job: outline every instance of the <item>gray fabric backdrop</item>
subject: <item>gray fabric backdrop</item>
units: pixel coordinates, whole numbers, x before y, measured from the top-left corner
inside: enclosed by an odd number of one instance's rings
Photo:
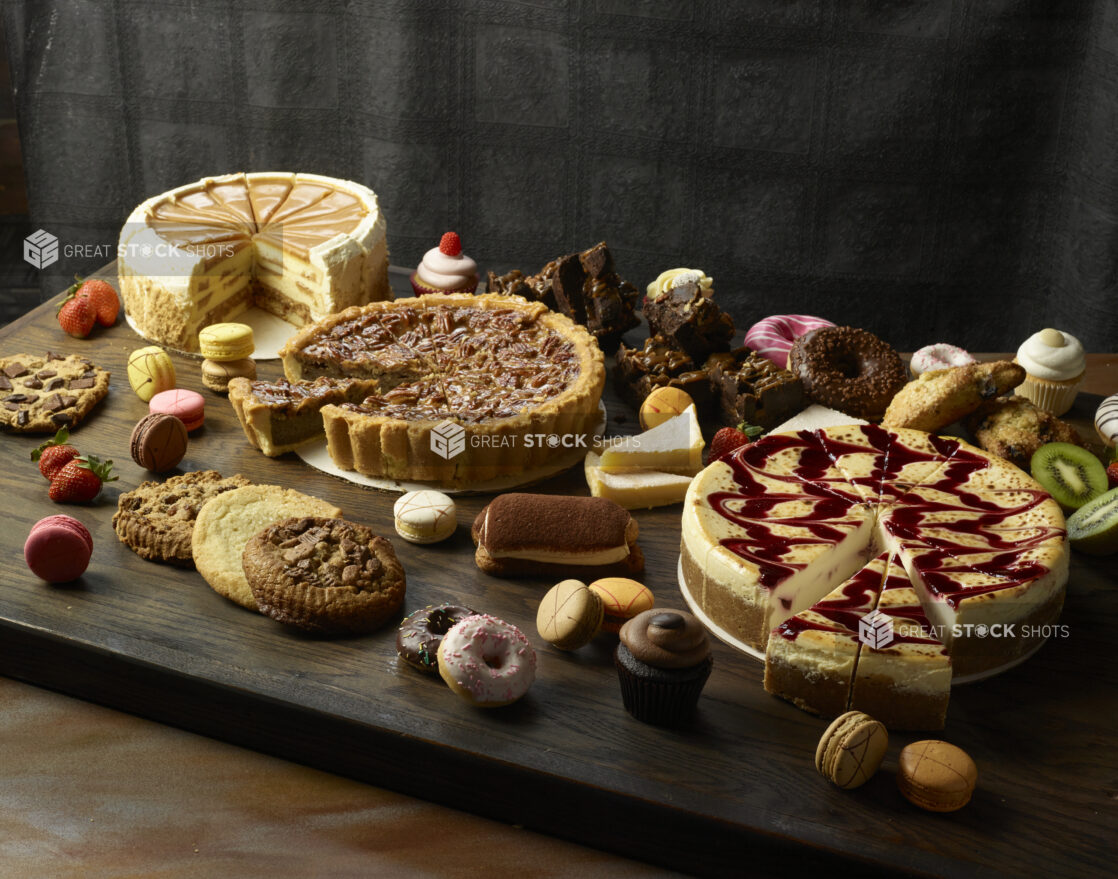
[[[128,210],[146,196],[205,175],[241,170],[295,169],[351,178],[375,188],[386,211],[393,263],[411,265],[451,227],[484,268],[536,270],[546,259],[606,239],[623,275],[639,285],[676,264],[699,267],[715,278],[717,294],[742,327],[771,312],[808,312],[872,329],[903,349],[945,339],[979,350],[1012,349],[1033,330],[1051,324],[1081,336],[1089,350],[1118,351],[1118,3],[1099,0],[1055,3],[1012,0],[720,0],[471,0],[467,2],[327,0],[2,0],[34,222],[67,243],[111,247]],[[108,261],[97,253],[64,259],[43,274],[43,291],[53,294],[73,272]]]

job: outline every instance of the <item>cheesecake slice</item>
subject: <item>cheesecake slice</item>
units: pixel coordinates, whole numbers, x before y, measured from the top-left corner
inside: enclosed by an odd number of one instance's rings
[[[891,557],[888,564],[873,619],[867,620],[857,660],[849,707],[870,714],[891,729],[922,730],[940,729],[944,726],[950,694],[952,667],[950,656],[925,613],[917,592],[896,557]]]
[[[694,473],[676,473],[653,470],[636,470],[618,473],[604,471],[599,465],[600,457],[596,451],[589,450],[584,460],[584,471],[592,496],[608,498],[628,510],[653,508],[682,502],[693,477]]]
[[[777,626],[769,638],[766,652],[764,685],[767,692],[785,698],[805,710],[826,716],[836,716],[848,710],[861,644],[858,633],[863,620],[875,611],[890,558],[887,552],[879,555],[821,600]]]
[[[635,470],[660,470],[666,472],[682,472],[697,473],[702,465],[702,452],[704,442],[695,407],[691,404],[680,414],[640,434],[626,437],[608,445],[602,450],[598,467],[605,472],[627,472]]]

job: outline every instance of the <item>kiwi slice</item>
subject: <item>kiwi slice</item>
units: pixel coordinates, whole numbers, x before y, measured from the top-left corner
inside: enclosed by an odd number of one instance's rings
[[[1105,469],[1101,463],[1090,451],[1069,443],[1056,442],[1043,445],[1033,454],[1030,464],[1031,474],[1067,512],[1075,510],[1107,489],[1108,483]]]
[[[1075,549],[1091,555],[1105,555],[1118,551],[1118,487],[1087,502],[1068,518],[1067,523],[1068,538]]]

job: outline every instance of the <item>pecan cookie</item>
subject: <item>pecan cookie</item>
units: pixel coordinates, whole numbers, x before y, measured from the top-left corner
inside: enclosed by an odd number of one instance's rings
[[[248,541],[243,554],[244,573],[261,612],[279,621],[324,634],[357,634],[373,631],[388,622],[401,608],[405,592],[405,574],[389,541],[361,525],[343,519],[296,517],[273,523]]]
[[[145,482],[132,491],[121,495],[112,522],[115,532],[121,541],[144,559],[174,564],[185,567],[193,567],[192,538],[195,521],[202,506],[216,495],[250,484],[248,479],[240,475],[225,478],[218,471],[208,470],[176,475],[163,482],[153,481]]]
[[[19,432],[36,433],[54,433],[61,427],[75,427],[108,393],[110,373],[96,366],[86,358],[75,355],[65,357],[48,352],[44,355],[17,354],[0,358],[0,427]]]

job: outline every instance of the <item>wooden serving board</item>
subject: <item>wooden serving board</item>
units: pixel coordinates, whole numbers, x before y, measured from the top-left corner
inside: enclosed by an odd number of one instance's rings
[[[1114,560],[1074,556],[1064,616],[1068,636],[1053,638],[1031,661],[997,678],[954,690],[944,737],[966,749],[978,764],[980,785],[970,806],[950,816],[920,812],[900,797],[893,779],[900,747],[923,736],[894,733],[884,767],[866,787],[844,794],[816,774],[812,755],[826,723],[764,693],[760,663],[716,641],[714,667],[692,728],[671,732],[634,721],[622,708],[609,635],[574,653],[563,654],[540,641],[534,623],[538,600],[552,583],[535,578],[495,579],[476,570],[467,526],[488,498],[459,497],[459,531],[444,544],[416,547],[394,537],[391,494],[361,488],[308,468],[292,455],[269,460],[248,445],[227,401],[202,389],[198,361],[176,357],[180,385],[207,395],[207,426],[193,437],[182,470],[210,469],[292,487],[330,500],[352,518],[391,536],[407,574],[407,610],[450,599],[509,620],[525,630],[538,651],[538,679],[526,697],[508,709],[473,710],[436,679],[420,675],[396,659],[393,627],[370,636],[336,641],[307,637],[219,598],[195,572],[145,562],[117,541],[110,525],[118,496],[150,476],[129,459],[129,431],[148,408],[128,389],[126,355],[144,343],[123,323],[78,341],[61,333],[49,302],[0,331],[0,353],[79,352],[113,373],[110,395],[74,434],[80,449],[114,459],[119,477],[93,505],[62,508],[48,500],[46,483],[27,456],[42,437],[4,435],[0,570],[0,672],[160,721],[490,817],[683,870],[724,875],[761,875],[842,865],[863,875],[1000,873],[1098,876],[1112,870],[1118,827],[1118,679],[1112,658],[1118,614]],[[81,519],[93,534],[96,549],[89,571],[73,586],[49,586],[36,579],[23,564],[22,543],[35,520],[62,511]],[[636,513],[647,563],[646,581],[661,606],[683,606],[676,582],[679,506]],[[609,434],[635,431],[635,414],[608,391]],[[588,493],[579,467],[534,489],[554,493]],[[1115,358],[1091,358],[1095,384],[1118,387]],[[1075,416],[1089,419],[1099,398],[1081,393]],[[279,364],[264,364],[261,375],[279,374]]]

